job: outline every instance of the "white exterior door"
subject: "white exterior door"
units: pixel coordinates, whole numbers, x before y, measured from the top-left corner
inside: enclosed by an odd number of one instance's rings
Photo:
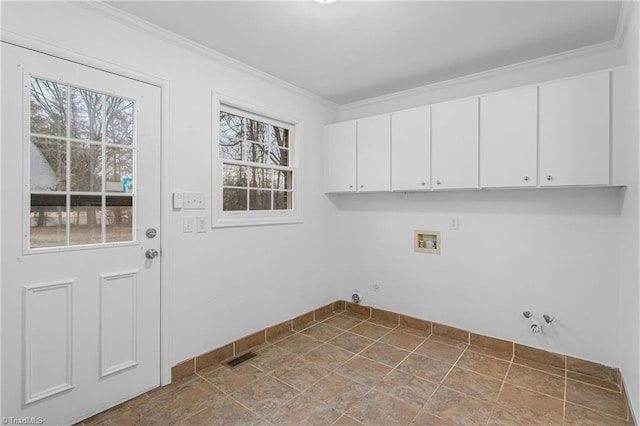
[[[69,424],[160,385],[160,257],[147,259],[160,249],[160,88],[3,43],[2,50],[2,303],[2,417],[41,417],[45,424]],[[157,230],[155,237],[144,232],[151,227]]]

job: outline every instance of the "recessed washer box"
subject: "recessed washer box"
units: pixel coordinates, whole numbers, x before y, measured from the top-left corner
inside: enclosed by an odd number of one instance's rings
[[[439,231],[432,231],[414,230],[414,252],[421,253],[440,254],[441,240]]]

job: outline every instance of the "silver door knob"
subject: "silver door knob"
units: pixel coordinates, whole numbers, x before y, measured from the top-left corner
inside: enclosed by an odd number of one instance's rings
[[[524,181],[529,181],[530,179],[530,177],[528,176],[524,176]]]
[[[159,251],[158,251],[155,249],[151,248],[146,251],[145,256],[148,259],[153,259],[159,256]]]
[[[551,175],[548,175],[546,178],[546,180],[550,181],[554,179],[553,178]]]

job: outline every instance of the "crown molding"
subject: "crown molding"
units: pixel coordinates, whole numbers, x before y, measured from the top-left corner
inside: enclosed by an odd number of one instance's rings
[[[142,31],[206,57],[274,85],[335,110],[339,110],[339,105],[323,97],[294,85],[215,50],[168,30],[115,7],[104,3],[100,0],[92,0],[88,1],[74,2],[76,4],[86,8],[101,16],[115,21],[132,29]]]
[[[621,46],[625,41],[627,36],[627,32],[630,22],[633,10],[636,6],[637,0],[622,0],[621,7],[614,37],[613,41],[614,40],[617,46]]]

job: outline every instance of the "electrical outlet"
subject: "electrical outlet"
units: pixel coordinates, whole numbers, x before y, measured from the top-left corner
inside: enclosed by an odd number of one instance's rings
[[[459,220],[458,216],[451,216],[449,219],[449,229],[452,230],[458,230],[459,228]]]
[[[196,222],[197,232],[200,233],[206,233],[207,231],[206,227],[207,223],[206,216],[199,216],[196,218]]]
[[[373,291],[376,292],[380,292],[382,288],[382,282],[379,280],[374,280],[373,283]]]

